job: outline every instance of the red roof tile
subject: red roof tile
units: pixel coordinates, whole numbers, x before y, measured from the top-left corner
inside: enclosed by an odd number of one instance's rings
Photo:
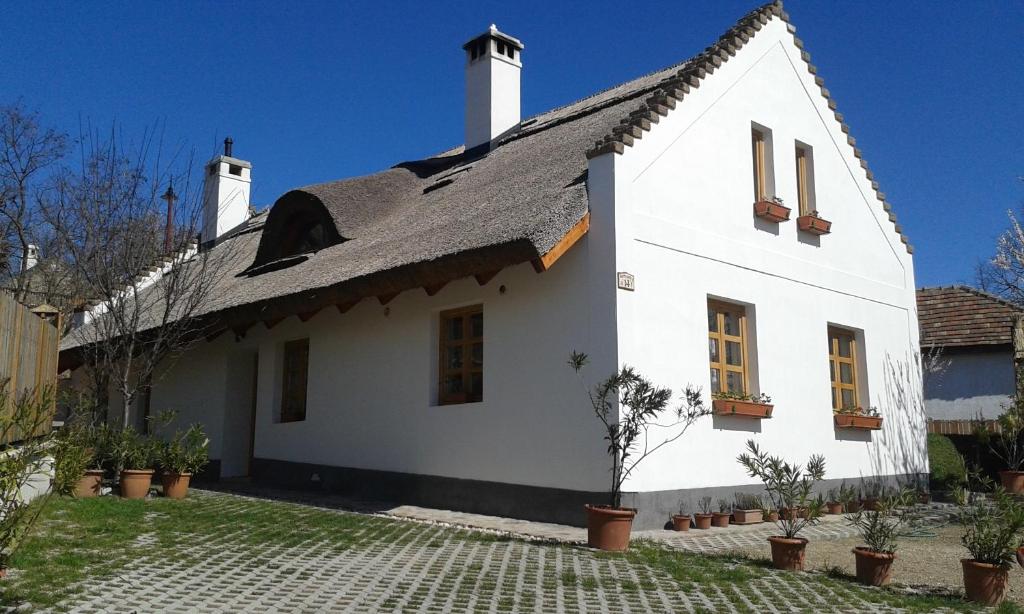
[[[961,347],[966,346],[1008,344],[1012,343],[1012,331],[1014,322],[1024,311],[1006,300],[966,286],[922,288],[917,290],[917,299],[921,346]]]

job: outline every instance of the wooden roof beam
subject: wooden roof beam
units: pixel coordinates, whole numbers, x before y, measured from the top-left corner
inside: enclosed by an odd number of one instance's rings
[[[588,211],[579,222],[573,226],[565,236],[561,239],[545,254],[533,260],[534,269],[539,273],[547,270],[567,251],[581,238],[589,231],[590,214]]]

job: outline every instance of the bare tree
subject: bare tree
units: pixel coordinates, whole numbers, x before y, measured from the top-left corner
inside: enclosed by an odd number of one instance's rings
[[[977,273],[979,287],[986,291],[1004,298],[1018,305],[1024,306],[1024,230],[1018,217],[1013,211],[1008,211],[1009,227],[998,238],[994,256],[989,260],[980,264]]]
[[[201,219],[201,190],[191,188],[189,172],[180,175],[175,191],[181,194],[174,217],[178,224],[171,234],[171,251],[165,251],[166,204],[160,195],[171,179],[159,155],[151,155],[152,139],[145,139],[136,151],[123,151],[116,136],[103,140],[94,135],[82,139],[81,167],[63,172],[42,211],[56,236],[65,262],[83,291],[93,298],[85,322],[68,334],[81,353],[97,399],[103,404],[109,388],[119,396],[121,426],[132,425],[132,408],[140,392],[150,385],[158,367],[166,366],[206,332],[206,323],[198,317],[213,297],[230,256],[230,246],[201,251],[196,240]]]
[[[43,127],[37,113],[29,111],[19,102],[11,105],[0,107],[0,276],[7,279],[18,300],[23,300],[29,288],[27,272],[30,245],[42,243],[36,200],[47,171],[63,158],[67,150],[67,136],[52,129]]]

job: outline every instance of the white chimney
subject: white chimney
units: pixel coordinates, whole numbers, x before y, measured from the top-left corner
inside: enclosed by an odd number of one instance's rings
[[[502,33],[492,24],[487,31],[466,43],[463,48],[466,52],[466,90],[465,145],[467,150],[475,147],[489,145],[518,126],[520,119],[520,95],[521,51],[525,48],[519,40]]]
[[[33,268],[38,264],[39,250],[38,246],[33,244],[28,244],[25,256],[25,260],[23,268],[23,272]]]
[[[203,213],[203,224],[201,240],[204,244],[216,240],[229,231],[237,227],[247,220],[249,215],[251,172],[251,162],[232,157],[233,140],[229,137],[224,140],[224,155],[217,156],[207,164],[204,188]]]

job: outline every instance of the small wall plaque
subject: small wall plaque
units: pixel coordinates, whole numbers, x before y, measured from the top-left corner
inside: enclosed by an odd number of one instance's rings
[[[626,272],[617,272],[617,287],[622,290],[633,291],[635,290],[635,280],[633,274]]]

